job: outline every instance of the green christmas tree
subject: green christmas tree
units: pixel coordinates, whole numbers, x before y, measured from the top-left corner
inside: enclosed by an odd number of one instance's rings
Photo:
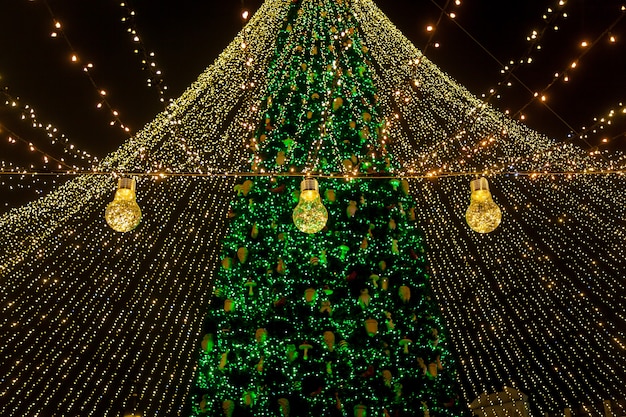
[[[386,149],[385,119],[377,111],[377,95],[369,68],[368,50],[359,37],[359,25],[345,0],[293,1],[284,22],[267,75],[268,85],[261,107],[263,116],[250,137],[251,170],[259,175],[244,178],[236,187],[237,194],[229,214],[232,220],[222,251],[222,260],[206,324],[192,402],[193,415],[258,416],[460,416],[453,366],[437,305],[431,294],[423,241],[415,221],[415,205],[407,181],[392,177],[396,162]],[[296,219],[302,227],[323,228],[317,233],[305,233],[295,226],[291,216],[300,196],[300,182],[306,177],[318,180],[322,202],[329,216],[324,227],[325,209]]]

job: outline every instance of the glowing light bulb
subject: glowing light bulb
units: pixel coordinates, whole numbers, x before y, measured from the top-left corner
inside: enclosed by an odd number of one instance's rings
[[[487,233],[491,232],[497,228],[501,221],[501,210],[495,203],[492,198],[486,178],[482,177],[471,182],[470,187],[472,192],[470,204],[466,212],[466,220],[471,229],[479,233]]]
[[[141,211],[135,199],[136,181],[131,178],[120,178],[118,184],[118,188],[115,193],[114,200],[107,205],[105,212],[105,219],[107,223],[113,230],[124,233],[132,230],[137,227],[141,219]]]
[[[303,232],[311,234],[316,233],[323,229],[328,219],[328,214],[327,210],[323,205],[320,198],[318,182],[314,179],[306,178],[301,183],[301,190],[298,205],[294,208],[292,216],[295,226]]]

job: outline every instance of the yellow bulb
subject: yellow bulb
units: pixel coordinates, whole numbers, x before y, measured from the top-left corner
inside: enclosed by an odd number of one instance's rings
[[[324,228],[328,219],[328,214],[327,210],[323,205],[320,198],[318,182],[314,179],[306,179],[301,182],[301,191],[298,205],[294,208],[292,216],[295,226],[303,232],[311,234],[316,233]]]
[[[135,200],[135,193],[136,183],[134,179],[126,178],[120,178],[114,200],[107,205],[105,212],[105,219],[108,225],[115,231],[124,233],[132,230],[137,227],[141,219],[141,210]]]
[[[479,233],[487,233],[491,232],[497,228],[501,221],[502,214],[500,209],[492,199],[487,180],[484,177],[471,182],[470,185],[472,191],[470,204],[466,212],[466,220],[471,229]]]

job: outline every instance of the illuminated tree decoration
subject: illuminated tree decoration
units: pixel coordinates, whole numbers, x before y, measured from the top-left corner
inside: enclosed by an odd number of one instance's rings
[[[261,114],[250,133],[251,170],[277,175],[240,178],[230,210],[229,230],[225,238],[209,311],[198,345],[200,356],[191,402],[193,416],[347,416],[421,416],[426,406],[432,416],[461,416],[453,360],[439,310],[431,292],[423,238],[416,221],[414,200],[409,194],[409,183],[392,177],[397,162],[386,148],[368,51],[359,35],[359,23],[346,1],[291,1],[267,71],[267,88],[259,106]],[[320,195],[317,179],[294,177],[293,173],[315,172],[324,177],[324,192]]]
[[[499,226],[502,217],[501,210],[493,200],[489,188],[488,182],[486,178],[482,177],[474,180],[470,183],[471,193],[471,201],[466,213],[466,220],[471,229],[479,233],[489,233],[493,231]]]
[[[120,178],[118,182],[118,188],[115,193],[114,200],[108,204],[105,210],[105,219],[108,225],[115,231],[123,233],[131,231],[137,227],[140,222],[142,214],[141,210],[136,201],[136,183],[135,179],[129,178]]]
[[[317,180],[308,178],[301,181],[301,188],[298,205],[294,208],[293,215],[293,221],[297,228],[303,232],[311,234],[321,231],[325,226],[328,220],[328,212],[322,203],[319,191],[319,186]]]

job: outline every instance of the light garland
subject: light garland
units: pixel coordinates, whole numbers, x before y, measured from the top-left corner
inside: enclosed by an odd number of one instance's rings
[[[553,79],[544,87],[532,93],[534,97],[512,114],[513,119],[518,116],[523,120],[523,112],[530,104],[538,99],[540,102],[545,103],[547,100],[546,96],[547,92],[555,83],[561,79],[567,82],[569,78],[568,74],[575,70],[580,64],[584,57],[591,51],[593,47],[599,44],[601,40],[605,39],[611,31],[626,15],[623,8],[617,18],[612,21],[606,29],[591,42],[583,41],[580,43],[581,51],[567,66],[564,70],[555,73]]]
[[[88,79],[99,98],[96,107],[99,109],[104,108],[109,111],[111,119],[110,126],[118,126],[128,137],[132,136],[130,128],[122,122],[119,111],[112,106],[108,98],[108,92],[97,83],[91,73],[94,68],[94,64],[90,62],[83,63],[82,58],[74,48],[63,28],[63,24],[57,17],[47,0],[42,0],[43,5],[47,10],[52,20],[53,28],[50,36],[53,38],[61,38],[65,43],[70,51],[70,62],[82,65],[82,71]]]
[[[167,96],[168,85],[165,82],[163,71],[158,65],[156,59],[156,54],[148,51],[139,32],[136,22],[136,10],[131,7],[126,1],[119,4],[125,14],[121,19],[127,26],[127,30],[135,47],[133,52],[141,57],[142,69],[150,75],[147,81],[147,85],[156,89],[159,95],[159,99],[161,103],[172,102]]]
[[[90,153],[80,149],[63,133],[59,133],[59,129],[52,124],[43,122],[39,118],[37,112],[32,105],[24,103],[18,98],[11,95],[6,87],[0,90],[0,95],[4,100],[4,105],[12,109],[19,110],[21,120],[25,121],[34,129],[44,131],[46,137],[51,145],[61,145],[63,148],[63,153],[70,155],[73,159],[71,168],[76,169],[82,168],[87,164],[92,167],[97,164],[97,158]],[[8,133],[22,142],[34,146],[30,142],[23,139],[6,127],[0,125],[0,133]],[[37,152],[43,156],[43,162],[46,164],[51,160],[57,159],[43,151],[40,150]],[[70,167],[65,161],[60,161],[58,169],[62,166]]]
[[[560,19],[566,19],[568,15],[566,9],[568,2],[564,0],[556,0],[554,6],[548,7],[542,16],[543,26],[539,29],[533,29],[526,37],[528,44],[527,49],[523,55],[518,58],[510,60],[507,65],[502,66],[500,72],[504,75],[498,83],[496,87],[490,89],[488,94],[483,93],[481,97],[485,98],[485,102],[489,102],[491,98],[495,97],[499,99],[502,93],[500,89],[502,86],[511,87],[513,82],[509,81],[517,70],[534,62],[534,54],[538,51],[542,49],[541,43],[546,35],[552,31],[557,32],[559,29],[558,23]]]

